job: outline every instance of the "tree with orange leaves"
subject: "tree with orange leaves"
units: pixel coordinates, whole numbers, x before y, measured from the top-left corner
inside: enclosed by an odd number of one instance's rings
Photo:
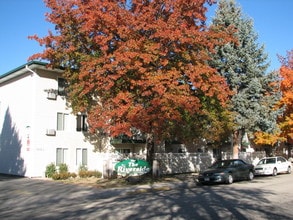
[[[282,65],[279,71],[280,79],[281,79],[280,84],[280,89],[282,96],[276,108],[282,109],[283,113],[278,118],[278,128],[275,132],[270,134],[261,132],[256,133],[256,137],[255,142],[259,144],[271,146],[275,146],[279,142],[284,142],[288,147],[288,156],[291,157],[291,152],[293,141],[293,50],[288,52],[286,57],[279,56],[279,59]]]
[[[293,143],[293,50],[291,50],[291,51],[287,53],[287,57],[284,58],[280,57],[281,63],[282,61],[282,66],[280,69],[280,75],[282,79],[281,83],[282,99],[281,97],[280,107],[284,107],[285,110],[283,115],[279,118],[279,122],[278,124],[280,128],[281,132],[280,136],[284,139],[287,144],[289,148],[289,153],[290,153]]]
[[[149,135],[148,155],[149,159],[153,150],[154,140],[160,141],[170,137],[176,137],[182,129],[186,131],[191,117],[208,114],[201,100],[209,100],[210,104],[223,106],[228,98],[229,90],[223,77],[218,74],[206,63],[210,58],[209,53],[213,52],[215,46],[225,44],[229,39],[228,31],[222,32],[207,29],[205,22],[206,18],[207,4],[213,4],[214,0],[168,0],[164,1],[118,0],[45,0],[46,6],[52,11],[46,14],[47,20],[55,25],[55,30],[44,37],[33,36],[29,37],[39,42],[46,49],[41,53],[35,54],[29,59],[41,59],[48,60],[51,67],[64,68],[64,76],[69,83],[68,92],[68,100],[74,112],[87,112],[90,129],[94,134],[98,130],[105,132],[112,137],[122,134],[131,136],[133,128]]]

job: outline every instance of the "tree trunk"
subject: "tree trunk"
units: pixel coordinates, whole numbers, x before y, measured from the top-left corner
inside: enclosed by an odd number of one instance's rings
[[[290,143],[287,143],[288,159],[289,158],[293,157],[292,156],[291,154],[292,146]]]
[[[237,130],[233,132],[233,143],[232,141],[233,145],[232,150],[233,159],[238,159],[239,155],[239,151],[241,139],[241,134],[240,130]]]
[[[147,151],[146,160],[152,168],[154,157],[154,138],[153,134],[147,134],[146,141],[146,147]]]

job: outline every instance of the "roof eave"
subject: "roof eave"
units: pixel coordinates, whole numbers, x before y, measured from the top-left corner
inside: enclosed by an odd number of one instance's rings
[[[48,63],[43,62],[39,61],[31,61],[14,69],[0,76],[0,83],[1,83],[5,82],[22,75],[28,71],[35,69],[41,69],[58,72],[64,72],[60,69],[48,69],[47,67]]]

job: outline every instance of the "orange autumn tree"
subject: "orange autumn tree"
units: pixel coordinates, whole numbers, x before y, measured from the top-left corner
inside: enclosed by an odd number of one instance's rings
[[[258,144],[262,144],[274,146],[278,142],[284,142],[287,144],[289,151],[289,158],[290,156],[290,149],[292,148],[293,140],[293,49],[287,53],[287,57],[278,56],[282,65],[279,72],[281,80],[280,83],[280,89],[282,96],[280,101],[277,107],[284,110],[282,115],[278,119],[278,131],[272,134],[258,132],[256,135],[256,139],[255,142]]]
[[[287,53],[287,57],[283,58],[281,57],[282,66],[280,70],[280,74],[282,79],[281,84],[282,97],[281,102],[281,107],[284,107],[285,110],[283,116],[279,118],[279,123],[278,123],[281,130],[281,134],[280,135],[285,141],[288,145],[292,147],[293,141],[293,50],[292,50]]]
[[[113,137],[121,134],[132,135],[133,127],[148,135],[147,144],[147,157],[151,158],[154,148],[153,141],[160,141],[166,138],[175,137],[177,133],[188,128],[187,124],[191,123],[190,119],[196,115],[207,114],[201,100],[207,100],[214,105],[223,106],[227,100],[229,92],[224,79],[215,72],[207,63],[209,56],[217,45],[225,44],[229,39],[228,34],[208,29],[205,24],[207,7],[214,0],[168,0],[164,1],[154,0],[107,0],[44,0],[45,4],[51,11],[45,15],[47,20],[55,25],[55,30],[49,32],[47,36],[41,37],[35,35],[30,37],[45,47],[44,52],[33,55],[30,59],[39,59],[48,60],[51,67],[64,68],[64,76],[68,82],[67,99],[74,112],[87,112],[91,132],[103,131]]]

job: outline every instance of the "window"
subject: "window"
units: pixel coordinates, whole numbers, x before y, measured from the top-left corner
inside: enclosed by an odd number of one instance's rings
[[[276,158],[270,158],[266,159],[266,164],[275,164],[276,162]]]
[[[282,157],[278,157],[277,161],[279,162],[280,161],[282,163],[286,162],[286,159]]]
[[[87,164],[87,149],[83,148],[85,149],[81,148],[77,148],[76,151],[76,165],[80,166],[81,165],[86,166]]]
[[[57,113],[57,130],[62,131],[62,130],[66,130],[68,126],[68,116],[70,115],[63,113]]]
[[[77,120],[77,125],[76,130],[79,131],[86,131],[88,130],[87,119],[86,121],[87,117],[85,114],[78,114],[76,118]]]
[[[234,163],[235,168],[236,167],[244,165],[244,163],[243,162],[239,160],[235,160]]]
[[[63,163],[67,164],[68,162],[68,149],[66,148],[57,148],[56,151],[56,165],[58,166]]]
[[[124,154],[129,154],[130,153],[130,149],[126,149],[120,148],[121,149],[116,149],[117,152]]]
[[[67,85],[67,81],[63,78],[58,78],[58,95],[63,96],[67,95],[66,94],[66,90],[65,92]]]

